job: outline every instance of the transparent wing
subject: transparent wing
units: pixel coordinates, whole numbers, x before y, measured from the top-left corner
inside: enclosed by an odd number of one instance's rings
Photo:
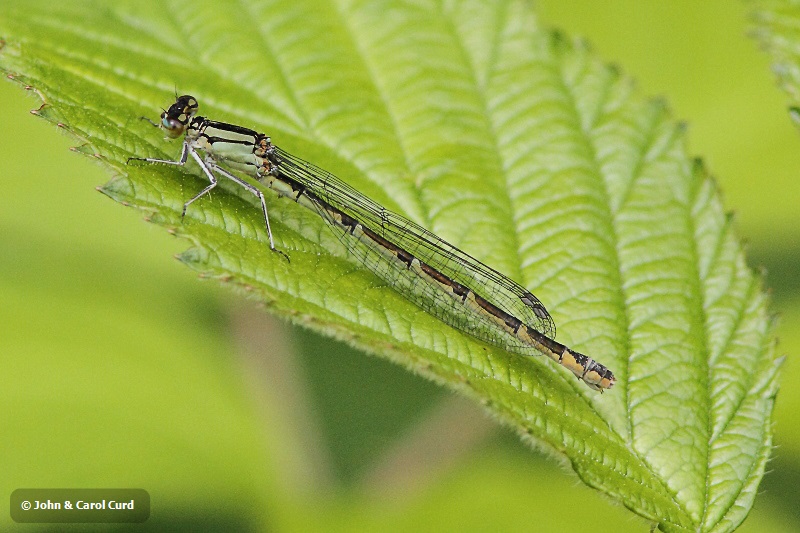
[[[551,338],[555,337],[555,324],[543,304],[532,294],[517,283],[404,217],[386,209],[357,191],[328,172],[275,147],[280,171],[301,184],[315,197],[351,217],[383,238],[434,268],[452,280],[465,286],[507,313]],[[481,319],[479,314],[463,312],[457,297],[442,301],[444,291],[427,283],[400,261],[387,261],[380,247],[364,246],[364,242],[341,227],[324,206],[316,202],[317,211],[336,229],[337,235],[344,245],[370,269],[388,281],[399,284],[400,291],[410,292],[421,299],[419,303],[426,311],[460,329],[475,328]],[[512,337],[504,334],[497,338],[487,338],[488,333],[477,335],[493,343],[505,346],[512,342],[515,346],[531,348]]]

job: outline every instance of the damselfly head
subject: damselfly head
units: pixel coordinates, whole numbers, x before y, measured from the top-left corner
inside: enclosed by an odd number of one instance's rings
[[[160,127],[165,130],[168,136],[172,138],[180,137],[184,132],[189,122],[196,113],[198,109],[198,103],[196,99],[189,95],[178,96],[175,103],[171,105],[169,109],[165,111],[161,114],[161,122]]]

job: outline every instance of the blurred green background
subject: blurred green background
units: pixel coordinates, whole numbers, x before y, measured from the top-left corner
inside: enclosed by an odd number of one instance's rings
[[[246,300],[196,276],[171,257],[187,246],[156,227],[142,223],[140,213],[122,208],[93,189],[110,177],[90,160],[67,151],[77,143],[27,112],[39,103],[13,82],[0,84],[0,466],[0,495],[22,487],[142,487],[152,494],[152,516],[145,525],[118,529],[155,530],[196,527],[206,530],[447,530],[646,531],[648,524],[586,488],[555,461],[530,449],[468,402],[390,364],[273,320]],[[666,98],[676,119],[687,121],[690,153],[702,156],[722,187],[727,208],[735,212],[752,267],[764,267],[779,321],[780,353],[800,353],[800,218],[797,213],[800,197],[800,137],[786,114],[786,98],[774,84],[768,58],[746,34],[748,4],[722,1],[604,2],[543,0],[535,4],[544,23],[588,40],[599,55],[636,79],[641,94]],[[800,371],[792,356],[785,365],[775,418],[776,450],[754,510],[741,531],[800,531],[800,391],[795,387]],[[0,513],[0,529],[33,529],[11,523],[8,513]]]

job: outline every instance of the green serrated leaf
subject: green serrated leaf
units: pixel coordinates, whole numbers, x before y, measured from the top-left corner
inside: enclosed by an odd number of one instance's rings
[[[754,34],[773,58],[773,71],[777,77],[782,87],[788,94],[794,105],[800,104],[800,52],[797,45],[800,40],[800,2],[793,0],[761,0],[755,2],[756,8],[754,15]],[[794,119],[794,114],[791,107],[790,112]]]
[[[78,151],[99,159],[115,176],[101,191],[194,243],[179,259],[204,275],[230,281],[254,293],[274,313],[382,356],[476,398],[517,431],[567,459],[581,479],[667,531],[732,531],[744,520],[751,506],[771,448],[771,418],[778,367],[761,281],[749,269],[712,179],[685,154],[682,129],[671,121],[663,106],[635,96],[628,81],[593,57],[585,46],[541,28],[525,1],[412,3],[386,2],[249,2],[227,11],[214,2],[162,5],[143,2],[39,10],[0,8],[0,67],[12,79],[39,92],[46,103],[37,114],[64,127],[84,143]],[[175,158],[180,148],[138,117],[155,117],[177,92],[196,95],[204,115],[268,132],[275,143],[329,170],[380,203],[403,214],[528,287],[544,301],[559,326],[559,340],[613,368],[619,382],[607,395],[596,394],[544,358],[525,358],[504,352],[448,327],[416,307],[347,255],[321,219],[292,202],[269,196],[268,203],[278,247],[291,255],[291,264],[270,251],[255,199],[228,182],[191,207],[182,223],[182,205],[205,185],[197,167],[128,166],[128,156]]]

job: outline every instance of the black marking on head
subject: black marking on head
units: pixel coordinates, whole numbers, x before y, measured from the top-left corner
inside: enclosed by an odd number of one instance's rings
[[[197,112],[198,108],[198,103],[196,99],[189,95],[184,95],[176,98],[175,102],[165,111],[161,115],[161,126],[171,138],[176,138],[183,134],[189,122]]]

